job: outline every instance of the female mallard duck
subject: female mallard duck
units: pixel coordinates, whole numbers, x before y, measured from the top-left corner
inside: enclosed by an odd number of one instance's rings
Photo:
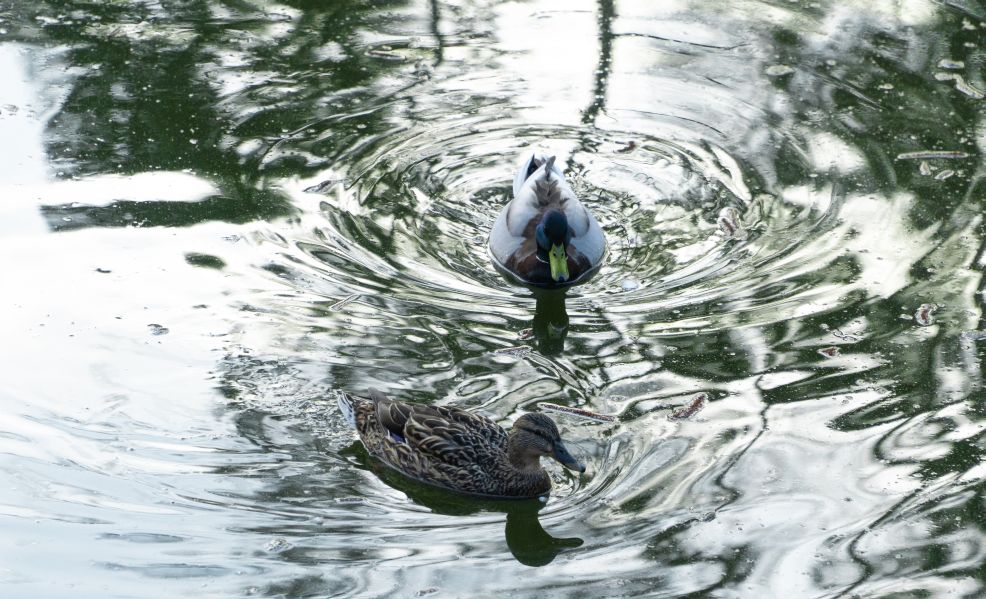
[[[504,429],[485,417],[454,408],[408,404],[388,399],[381,391],[369,389],[369,398],[340,394],[338,400],[340,409],[357,430],[366,449],[393,469],[422,482],[471,495],[500,498],[532,498],[547,493],[551,487],[550,478],[539,462],[541,456],[550,456],[569,469],[584,472],[586,468],[567,451],[552,420],[542,413],[527,413],[516,420],[509,434]]]
[[[555,161],[555,157],[532,151],[522,163],[513,183],[514,197],[501,212],[494,225],[489,240],[489,247],[496,266],[522,283],[538,287],[562,287],[584,282],[598,271],[606,251],[606,241],[601,229],[595,219],[576,197]]]

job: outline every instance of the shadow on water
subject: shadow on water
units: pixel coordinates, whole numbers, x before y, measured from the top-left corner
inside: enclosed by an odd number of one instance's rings
[[[402,475],[368,454],[362,444],[358,441],[340,451],[340,455],[354,458],[359,466],[374,473],[382,482],[405,495],[416,504],[424,507],[437,514],[452,516],[465,516],[483,513],[501,513],[506,515],[504,534],[507,547],[516,560],[525,565],[534,567],[548,565],[564,550],[581,546],[585,542],[577,537],[555,538],[545,531],[537,516],[549,497],[518,500],[485,500],[455,493],[419,482]]]

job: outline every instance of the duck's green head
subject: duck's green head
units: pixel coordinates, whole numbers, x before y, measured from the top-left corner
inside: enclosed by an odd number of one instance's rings
[[[508,440],[508,452],[511,463],[522,469],[539,468],[539,459],[543,456],[551,457],[567,468],[579,472],[585,472],[585,466],[571,455],[560,438],[557,427],[550,417],[539,413],[529,413],[522,416],[515,421]]]
[[[538,247],[538,257],[543,261],[548,262],[552,281],[560,283],[568,280],[569,276],[567,252],[567,246],[571,239],[572,233],[564,213],[557,210],[548,210],[544,214],[536,228],[536,236]]]

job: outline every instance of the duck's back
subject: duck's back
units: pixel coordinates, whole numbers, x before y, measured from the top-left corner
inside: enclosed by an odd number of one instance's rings
[[[347,396],[353,404],[356,428],[367,450],[392,468],[422,482],[467,494],[498,497],[522,497],[540,495],[549,489],[527,488],[526,480],[520,480],[508,462],[506,453],[507,435],[503,429],[484,417],[458,409],[415,405],[392,401],[381,396],[368,399]]]

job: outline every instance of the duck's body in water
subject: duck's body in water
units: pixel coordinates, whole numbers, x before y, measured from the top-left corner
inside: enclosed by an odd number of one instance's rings
[[[565,287],[584,282],[599,270],[606,252],[606,240],[601,229],[593,216],[577,198],[555,162],[555,157],[532,151],[526,154],[514,181],[513,198],[501,212],[494,224],[489,239],[489,248],[495,264],[498,268],[522,284],[545,288]]]
[[[419,481],[470,495],[500,498],[531,498],[549,493],[551,486],[550,478],[540,463],[540,456],[550,456],[569,469],[584,473],[585,467],[570,454],[561,440],[554,422],[544,414],[530,412],[517,419],[509,433],[485,417],[454,408],[423,406],[391,400],[379,391],[371,389],[367,398],[340,394],[339,407],[357,430],[366,449],[389,466]]]

